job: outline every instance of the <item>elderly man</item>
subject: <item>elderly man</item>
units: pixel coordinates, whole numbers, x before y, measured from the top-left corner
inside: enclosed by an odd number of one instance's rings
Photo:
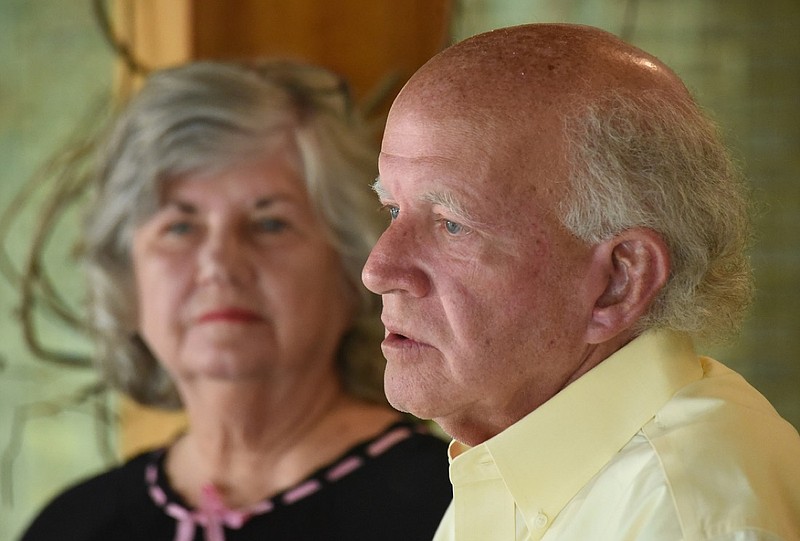
[[[366,286],[383,297],[387,394],[394,407],[437,422],[454,440],[449,447],[454,500],[438,531],[436,540],[768,540],[800,538],[800,439],[796,430],[735,372],[694,351],[693,338],[722,338],[736,331],[752,290],[746,250],[749,241],[747,195],[712,125],[701,113],[679,78],[657,59],[601,30],[573,25],[525,25],[478,35],[443,51],[418,71],[398,96],[388,117],[375,189],[392,220],[372,252],[362,275]]]

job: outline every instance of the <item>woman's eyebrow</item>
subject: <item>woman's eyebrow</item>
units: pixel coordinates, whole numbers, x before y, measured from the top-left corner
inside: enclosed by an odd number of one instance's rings
[[[279,193],[271,195],[261,197],[254,203],[254,208],[261,209],[269,207],[279,203],[286,203],[291,204],[295,203],[296,199],[286,194]]]
[[[178,211],[182,213],[189,214],[197,214],[197,207],[194,205],[188,202],[179,199],[171,198],[165,201],[162,208],[173,208]]]
[[[276,197],[263,197],[255,201],[254,208],[259,209],[267,208],[272,205],[276,202]]]

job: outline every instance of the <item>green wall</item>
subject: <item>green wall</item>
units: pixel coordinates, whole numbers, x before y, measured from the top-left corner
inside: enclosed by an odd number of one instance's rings
[[[68,139],[93,106],[109,94],[113,60],[93,22],[90,3],[58,0],[0,0],[0,213],[9,213],[9,205],[21,210],[3,242],[3,275],[0,279],[0,539],[14,539],[38,507],[64,485],[103,466],[105,462],[97,444],[93,401],[80,401],[79,392],[94,379],[90,371],[62,368],[34,359],[25,346],[17,320],[21,299],[9,260],[18,271],[24,263],[35,228],[43,217],[41,207],[51,192],[36,189],[24,207],[15,198],[24,185],[30,185],[41,164]],[[81,276],[72,262],[77,215],[73,212],[60,221],[48,245],[49,271],[61,286],[65,301],[73,306],[79,305],[82,293]],[[88,345],[50,316],[39,319],[47,347],[85,353]]]

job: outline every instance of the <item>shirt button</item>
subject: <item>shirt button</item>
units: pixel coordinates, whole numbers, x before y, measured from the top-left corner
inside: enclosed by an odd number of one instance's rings
[[[546,526],[548,522],[548,518],[546,514],[539,512],[535,517],[533,521],[534,527],[540,529]]]

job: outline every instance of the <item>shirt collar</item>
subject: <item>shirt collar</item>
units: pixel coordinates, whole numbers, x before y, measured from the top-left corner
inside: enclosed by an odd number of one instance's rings
[[[454,485],[469,481],[470,464],[484,463],[489,455],[530,530],[543,513],[551,522],[566,504],[656,413],[681,387],[702,377],[702,370],[689,336],[671,331],[649,331],[632,341],[528,415],[496,436],[472,449],[456,441],[450,444],[451,475]]]

